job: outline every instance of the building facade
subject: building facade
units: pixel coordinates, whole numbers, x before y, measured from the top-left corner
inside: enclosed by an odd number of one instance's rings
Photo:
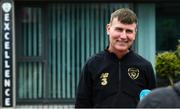
[[[132,49],[150,61],[154,66],[155,60],[155,54],[160,51],[167,50],[173,50],[180,36],[178,29],[180,25],[178,22],[178,9],[180,8],[180,4],[178,1],[170,2],[167,0],[158,1],[148,0],[127,0],[113,1],[103,0],[95,1],[91,0],[87,1],[70,0],[72,1],[56,0],[2,0],[0,12],[1,36],[0,40],[1,44],[0,59],[1,64],[0,78],[0,87],[1,107],[10,107],[20,109],[50,108],[54,109],[65,108],[73,108],[77,86],[79,81],[80,72],[83,65],[88,58],[94,54],[106,48],[108,43],[107,33],[106,35],[105,27],[109,20],[110,13],[119,8],[125,7],[130,8],[136,12],[138,17],[138,33]]]

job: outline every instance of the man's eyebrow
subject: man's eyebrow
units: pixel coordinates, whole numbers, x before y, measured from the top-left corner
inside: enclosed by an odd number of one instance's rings
[[[133,32],[133,29],[125,29],[121,27],[113,27],[116,29],[124,30]]]
[[[124,29],[121,27],[113,27],[116,29]]]

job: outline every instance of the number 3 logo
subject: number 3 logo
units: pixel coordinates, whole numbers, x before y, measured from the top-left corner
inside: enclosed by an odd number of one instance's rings
[[[103,86],[107,85],[108,81],[107,83],[107,79],[109,75],[109,73],[102,73],[100,77],[101,81],[101,85]]]

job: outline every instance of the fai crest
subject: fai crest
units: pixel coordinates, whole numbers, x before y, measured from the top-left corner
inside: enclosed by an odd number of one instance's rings
[[[139,69],[135,68],[128,68],[128,74],[130,78],[134,80],[138,78],[139,76]]]
[[[2,4],[2,8],[4,12],[9,12],[10,11],[12,7],[11,3],[6,2]]]

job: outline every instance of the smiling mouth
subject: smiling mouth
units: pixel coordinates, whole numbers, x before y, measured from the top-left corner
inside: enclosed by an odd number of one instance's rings
[[[118,44],[123,45],[128,43],[128,41],[117,41]]]

